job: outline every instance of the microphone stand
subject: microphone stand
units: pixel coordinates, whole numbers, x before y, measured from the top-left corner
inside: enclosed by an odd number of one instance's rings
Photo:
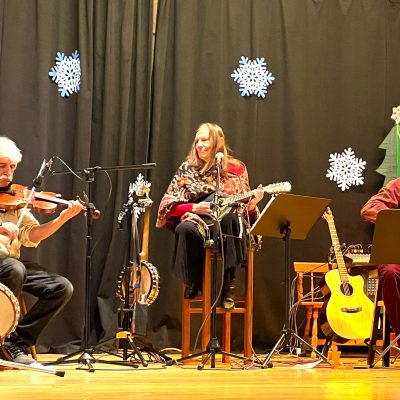
[[[95,371],[93,365],[96,361],[93,355],[96,349],[95,346],[90,346],[91,318],[91,305],[90,303],[92,291],[91,285],[92,271],[92,232],[93,212],[95,209],[94,204],[90,202],[92,194],[92,185],[95,179],[95,173],[103,170],[112,171],[116,171],[128,169],[150,169],[156,167],[155,163],[122,166],[104,167],[96,166],[78,170],[54,171],[50,172],[54,175],[77,173],[84,177],[88,187],[88,201],[86,205],[87,210],[86,215],[86,223],[87,227],[86,238],[85,287],[85,304],[84,335],[84,339],[79,350],[71,353],[59,358],[53,362],[45,363],[50,365],[54,364],[77,363],[88,368],[89,373]],[[71,359],[72,357],[81,354],[77,359]]]

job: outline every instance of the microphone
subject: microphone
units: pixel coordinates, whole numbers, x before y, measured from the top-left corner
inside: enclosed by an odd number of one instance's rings
[[[51,167],[53,163],[54,156],[53,155],[46,163],[46,159],[44,159],[41,167],[38,174],[34,180],[33,181],[33,186],[37,189],[40,187],[45,176],[51,171]]]
[[[224,156],[223,152],[217,152],[215,156],[217,161],[217,164],[221,164],[222,160],[224,157]]]

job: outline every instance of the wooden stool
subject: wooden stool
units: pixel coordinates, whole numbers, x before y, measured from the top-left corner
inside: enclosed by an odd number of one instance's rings
[[[27,309],[24,296],[23,293],[21,293],[18,298],[18,300],[20,308],[20,312],[21,318],[26,315],[27,311]],[[34,360],[37,360],[37,354],[35,346],[33,345],[34,346],[30,346],[30,351],[31,355]]]
[[[192,299],[182,299],[182,328],[181,337],[182,357],[187,357],[190,353],[191,319],[191,314],[200,314],[202,323],[204,323],[201,338],[202,344],[201,349],[205,352],[211,338],[211,281],[212,269],[213,247],[206,247],[203,269],[203,287],[202,294]],[[253,352],[252,345],[252,334],[253,328],[252,324],[253,296],[254,254],[254,249],[250,246],[248,250],[248,264],[245,268],[245,293],[244,297],[236,297],[235,302],[235,308],[230,311],[218,306],[215,313],[223,315],[223,335],[221,347],[226,352],[230,352],[231,344],[231,318],[232,314],[243,314],[244,322],[244,352],[243,350],[244,357],[251,357]],[[227,363],[230,358],[228,355],[222,355],[222,362]]]

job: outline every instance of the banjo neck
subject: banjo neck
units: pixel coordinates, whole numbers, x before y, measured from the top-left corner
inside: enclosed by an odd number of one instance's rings
[[[142,242],[141,253],[140,251],[139,257],[140,261],[148,261],[148,252],[149,236],[150,216],[150,212],[149,208],[145,209],[143,225]]]

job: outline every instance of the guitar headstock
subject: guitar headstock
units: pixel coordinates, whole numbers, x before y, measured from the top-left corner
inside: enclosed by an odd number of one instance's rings
[[[265,192],[271,195],[275,195],[281,193],[287,193],[291,191],[291,186],[290,182],[285,181],[287,182],[279,182],[271,184],[268,185],[263,187],[264,192]]]
[[[329,206],[328,206],[324,212],[322,216],[322,218],[323,218],[328,221],[334,219],[332,211]]]

